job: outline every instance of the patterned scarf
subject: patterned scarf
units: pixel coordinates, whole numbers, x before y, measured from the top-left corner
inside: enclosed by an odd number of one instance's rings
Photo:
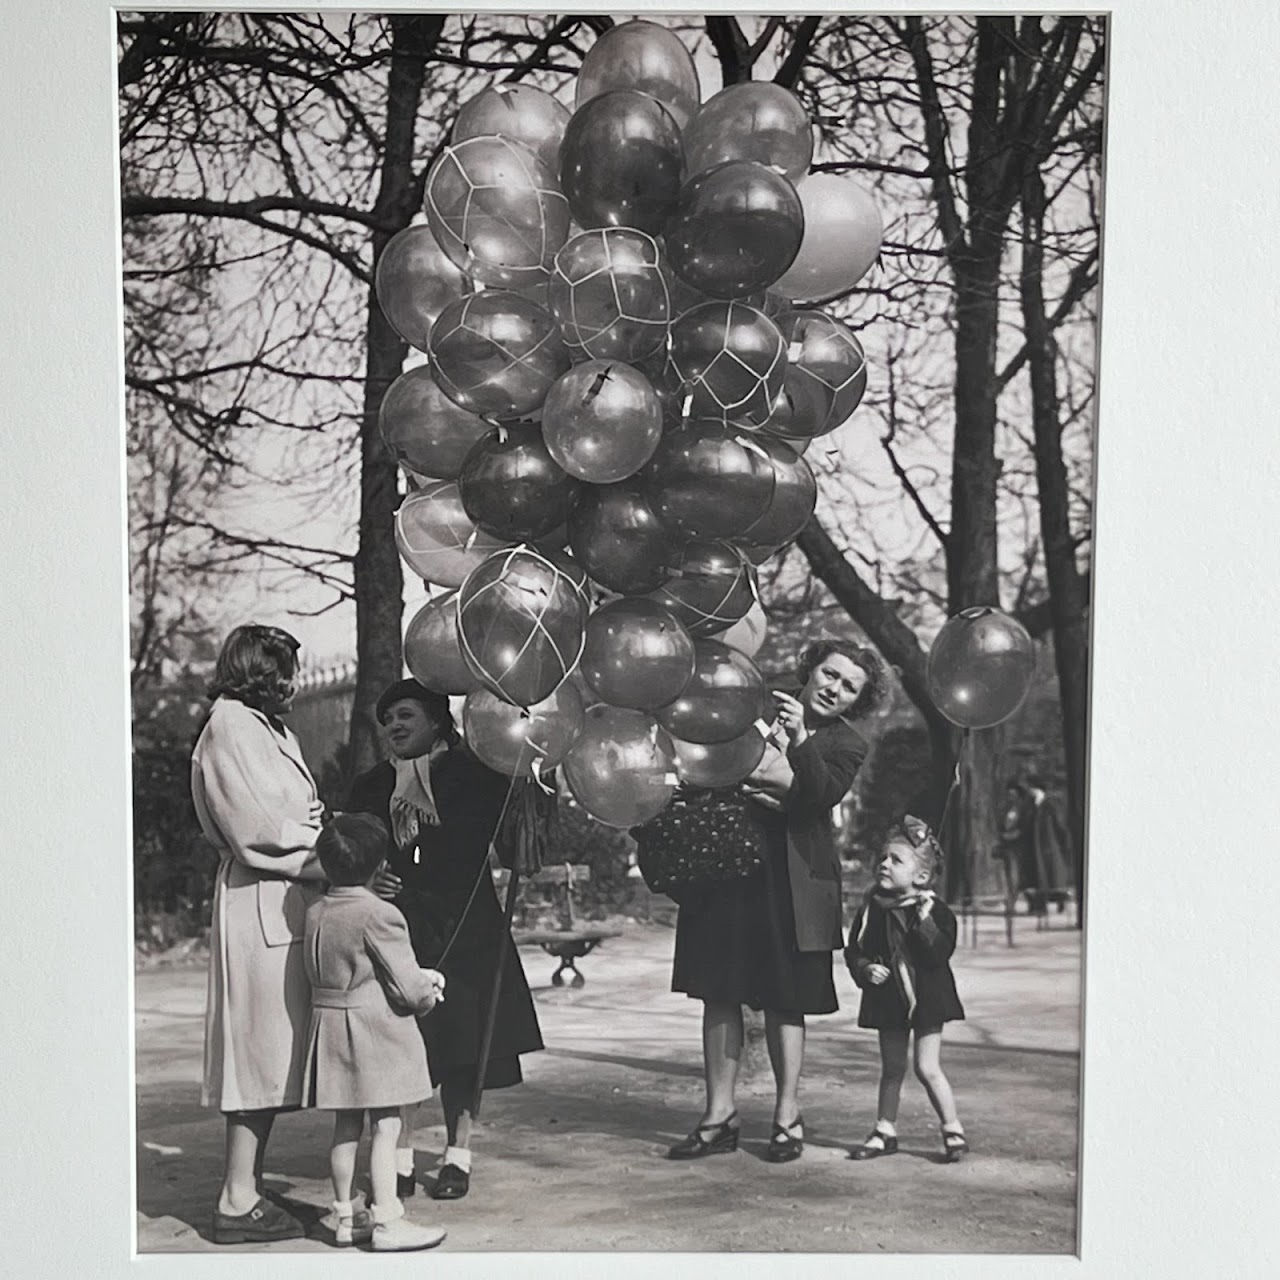
[[[413,759],[392,761],[395,772],[395,783],[389,807],[393,836],[396,846],[403,850],[415,846],[422,826],[440,826],[440,819],[432,789],[430,773],[431,764],[439,759],[447,748],[447,743],[439,742],[427,755]],[[414,862],[419,861],[419,851],[414,847]]]

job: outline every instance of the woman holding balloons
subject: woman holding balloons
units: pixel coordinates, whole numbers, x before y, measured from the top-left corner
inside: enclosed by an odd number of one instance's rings
[[[671,1159],[685,1160],[736,1150],[739,1138],[734,1092],[743,1042],[742,1005],[764,1012],[767,1045],[777,1087],[773,1131],[765,1159],[781,1164],[802,1154],[804,1132],[798,1097],[805,1038],[805,1014],[829,1014],[837,1009],[831,953],[843,946],[840,867],[830,826],[830,811],[848,793],[869,747],[850,722],[873,709],[884,695],[883,667],[871,651],[834,639],[813,644],[801,655],[798,694],[775,693],[782,747],[771,748],[747,782],[753,818],[762,831],[766,853],[763,867],[752,876],[697,888],[682,903],[678,920],[672,988],[702,1000],[706,1106],[694,1130],[668,1151]]]
[[[510,779],[491,771],[461,744],[446,695],[429,691],[413,679],[393,683],[378,700],[377,715],[394,757],[355,779],[347,809],[372,813],[389,823],[393,846],[375,887],[380,896],[394,900],[408,921],[411,941],[420,964],[440,969],[446,980],[446,999],[419,1024],[426,1044],[431,1077],[439,1088],[448,1141],[441,1170],[430,1194],[437,1199],[459,1199],[469,1191],[471,1111],[489,994],[500,946],[507,947],[491,1054],[483,1081],[485,1090],[513,1086],[522,1080],[519,1055],[543,1048],[538,1022],[520,960],[511,942],[487,867],[489,850],[503,815]],[[414,1187],[412,1134],[408,1124],[402,1128],[398,1193],[411,1194]]]

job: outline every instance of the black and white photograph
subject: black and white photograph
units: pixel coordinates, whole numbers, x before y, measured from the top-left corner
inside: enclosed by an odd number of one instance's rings
[[[221,1267],[280,1276],[376,1252],[453,1274],[707,1271],[1028,1274],[1082,1265],[1088,1274],[1269,1274],[1280,1261],[1264,1230],[1278,1129],[1261,1086],[1272,1055],[1268,817],[1246,790],[1274,772],[1266,715],[1280,676],[1269,661],[1276,392],[1261,377],[1270,252],[1238,229],[1280,205],[1259,107],[1227,68],[1277,45],[1280,20],[1152,9],[725,12],[550,13],[272,4],[109,6],[78,0],[46,32],[24,13],[6,56],[23,63],[8,146],[32,198],[10,234],[12,399],[7,547],[18,581],[6,613],[14,689],[10,915],[0,939],[15,995],[10,1051],[14,1191],[69,1217],[20,1268],[201,1274]]]

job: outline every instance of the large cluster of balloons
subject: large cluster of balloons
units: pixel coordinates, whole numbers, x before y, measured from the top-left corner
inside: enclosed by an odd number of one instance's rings
[[[658,813],[680,782],[709,787],[734,785],[758,764],[772,711],[754,655],[765,635],[755,567],[795,538],[813,513],[817,485],[802,450],[849,419],[866,389],[865,354],[851,329],[814,305],[853,288],[877,258],[883,225],[871,197],[846,177],[812,172],[813,128],[797,98],[773,83],[734,84],[703,102],[695,61],[676,33],[643,19],[614,26],[590,47],[574,86],[573,109],[533,86],[493,84],[462,104],[449,141],[425,179],[425,221],[394,236],[379,259],[374,286],[386,320],[428,359],[392,384],[380,409],[383,438],[410,480],[395,528],[402,558],[426,583],[452,589],[421,608],[404,638],[408,669],[429,688],[463,696],[466,738],[483,761],[514,776],[560,765],[573,796],[600,821],[626,827]]]

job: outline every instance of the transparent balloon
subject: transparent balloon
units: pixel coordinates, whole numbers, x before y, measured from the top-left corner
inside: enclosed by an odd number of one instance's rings
[[[553,460],[537,426],[510,423],[491,432],[472,448],[463,464],[458,483],[464,509],[481,530],[507,541],[531,541],[550,533],[565,523],[577,498],[581,483],[566,474]]]
[[[1019,622],[997,609],[984,606],[967,608],[946,621],[931,646],[926,670],[928,691],[939,712],[953,723],[967,729],[989,728],[1002,722],[1017,712],[1030,691],[1036,667],[1035,642]]]
[[[394,535],[400,555],[417,576],[427,582],[448,587],[456,587],[495,550],[503,545],[502,541],[480,532],[464,510],[457,484],[449,481],[434,481],[405,497],[396,513]]]
[[[429,690],[452,695],[464,695],[482,687],[482,683],[466,664],[458,641],[456,592],[451,591],[425,602],[407,625],[403,643],[405,663],[411,675]]]
[[[803,106],[790,91],[769,81],[752,80],[724,87],[700,107],[684,134],[687,170],[694,175],[729,160],[751,160],[775,169],[794,182],[807,171],[813,154],[813,129]]]
[[[540,408],[552,383],[570,367],[570,358],[553,317],[544,307],[512,291],[494,290],[466,297],[446,308],[432,327],[428,348],[433,376],[448,398],[475,414],[497,418],[516,418]]]
[[[590,815],[609,826],[628,828],[653,818],[667,806],[678,782],[672,740],[650,715],[636,710],[599,704],[587,708],[583,729],[565,757],[563,771],[570,792]]]
[[[681,546],[672,560],[669,579],[649,595],[671,610],[694,637],[714,635],[725,630],[744,616],[758,596],[754,568],[734,546],[722,540],[693,540]]]
[[[699,78],[692,56],[679,37],[665,27],[642,19],[616,25],[599,37],[583,59],[576,86],[576,102],[579,106],[607,90],[625,88],[639,90],[663,103],[671,112],[680,128],[684,128],[697,110],[701,99]]]
[[[584,705],[581,695],[571,682],[565,681],[549,697],[526,708],[516,706],[484,688],[468,694],[462,714],[463,732],[467,745],[482,762],[498,772],[513,776],[541,773],[559,765],[581,730],[584,720]]]
[[[574,554],[593,580],[609,590],[631,594],[652,591],[666,580],[677,547],[649,504],[639,482],[627,481],[614,485],[586,488],[568,521],[569,541]]]
[[[512,288],[546,282],[555,255],[569,235],[569,209],[557,177],[528,147],[505,136],[471,137],[446,149],[433,165],[427,177],[424,205],[429,224],[442,250],[463,273],[487,285]]]
[[[798,438],[814,438],[840,427],[859,405],[867,387],[867,364],[862,344],[846,324],[822,311],[803,309],[784,314],[778,323],[789,352],[783,392],[765,428],[769,433]]]
[[[693,743],[673,739],[677,771],[684,786],[702,788],[717,788],[733,786],[745,780],[759,764],[765,752],[765,738],[754,726],[728,742],[712,743]]]
[[[842,174],[823,173],[806,175],[795,184],[804,214],[804,233],[798,254],[786,273],[773,286],[790,299],[809,302],[824,302],[847,292],[860,282],[878,258],[883,237],[883,224],[877,204],[869,192]]]
[[[428,225],[406,227],[390,239],[379,257],[375,273],[375,291],[379,305],[386,319],[403,339],[418,350],[426,352],[430,326],[447,305],[472,291],[472,283],[442,250]]]
[[[715,639],[700,638],[696,641],[694,673],[681,694],[668,705],[655,712],[657,719],[676,739],[696,743],[727,742],[742,735],[753,725],[773,714],[762,673],[750,657]]]
[[[457,478],[466,455],[475,443],[492,429],[492,424],[454,403],[441,391],[428,366],[421,365],[402,373],[388,389],[379,410],[379,425],[383,439],[396,462],[417,476],[451,480]]]
[[[760,517],[743,531],[742,538],[755,545],[776,548],[786,544],[796,537],[809,521],[816,507],[817,483],[811,468],[793,448],[779,440],[760,434],[751,443],[768,456],[774,479],[767,507]]]
[[[502,83],[483,88],[459,108],[452,135],[452,142],[456,144],[472,137],[488,135],[510,138],[527,146],[552,175],[558,173],[559,150],[570,115],[569,110],[548,93],[533,86],[521,83]]]
[[[664,607],[645,597],[628,597],[600,606],[588,619],[580,670],[594,693],[607,704],[651,711],[668,704],[682,692],[693,675],[695,659],[694,642],[683,625]]]

